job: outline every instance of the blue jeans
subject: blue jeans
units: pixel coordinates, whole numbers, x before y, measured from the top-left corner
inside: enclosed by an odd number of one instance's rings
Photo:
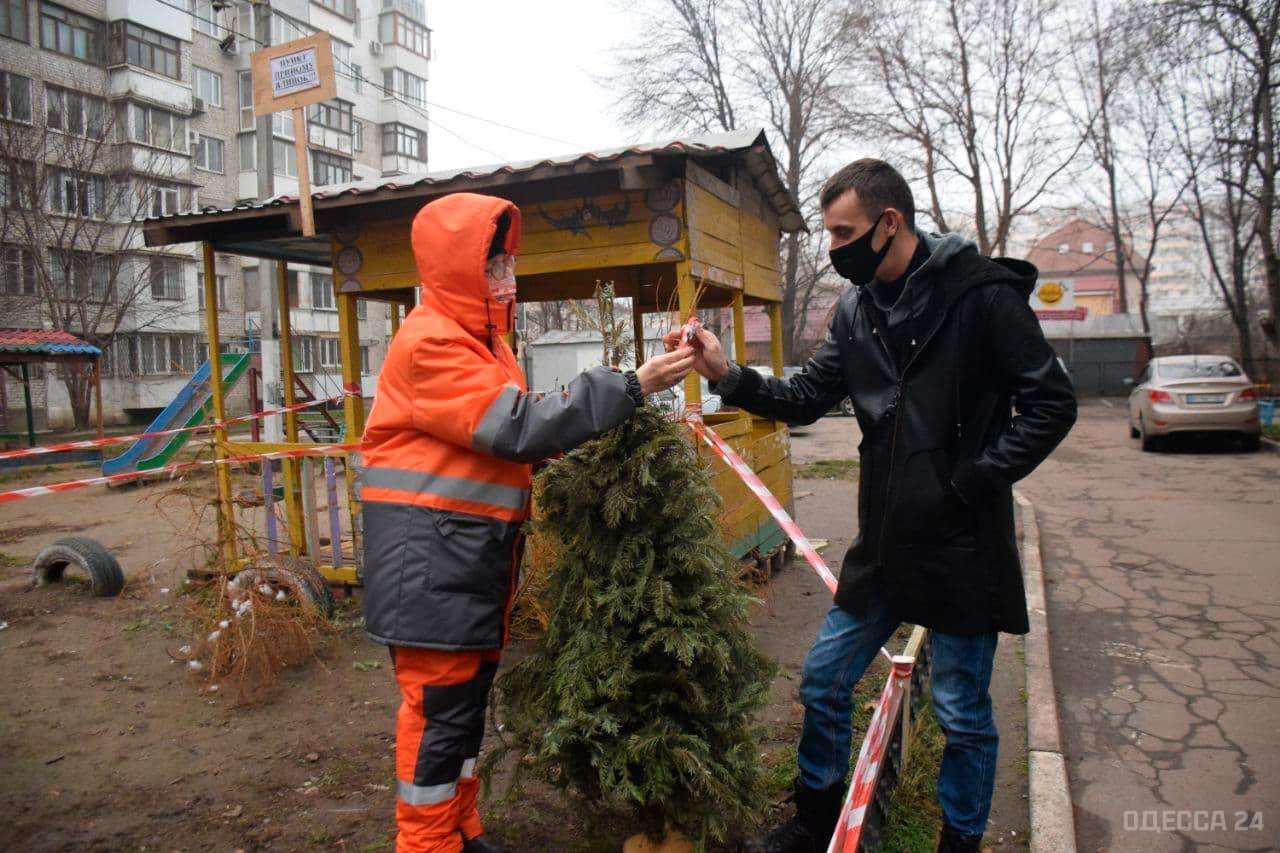
[[[997,633],[963,636],[931,633],[931,691],[935,714],[946,741],[937,784],[938,798],[946,823],[965,835],[980,836],[985,830],[992,798],[998,743],[989,690]],[[855,685],[898,625],[882,602],[873,600],[862,619],[836,606],[832,606],[804,663],[800,697],[806,711],[798,750],[800,781],[806,787],[819,790],[843,783],[849,767],[852,736],[852,698]]]

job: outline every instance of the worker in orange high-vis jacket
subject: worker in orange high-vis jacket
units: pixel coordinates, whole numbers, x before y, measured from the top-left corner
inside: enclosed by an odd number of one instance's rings
[[[526,381],[504,336],[513,328],[516,284],[514,272],[521,213],[511,201],[460,192],[426,204],[413,221],[411,239],[421,283],[421,302],[396,333],[382,368],[362,444],[359,480],[364,524],[364,611],[368,636],[390,647],[402,699],[397,718],[396,768],[398,853],[475,853],[504,849],[496,839],[486,836],[477,809],[478,780],[474,776],[488,696],[505,640],[522,546],[521,526],[530,511],[531,463],[557,455],[610,430],[630,417],[648,394],[671,387],[693,367],[692,348],[652,357],[634,373],[596,367],[574,378],[565,391],[545,396],[527,393]]]

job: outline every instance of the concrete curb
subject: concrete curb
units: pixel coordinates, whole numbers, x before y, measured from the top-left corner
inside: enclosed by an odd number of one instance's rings
[[[1073,808],[1062,749],[1051,661],[1040,535],[1033,502],[1016,490],[1014,496],[1021,510],[1022,526],[1022,558],[1030,631],[1024,639],[1025,651],[1029,763],[1030,850],[1034,853],[1068,853],[1076,851]]]

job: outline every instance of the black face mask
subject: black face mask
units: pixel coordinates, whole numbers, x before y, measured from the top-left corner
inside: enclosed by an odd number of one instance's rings
[[[883,216],[883,212],[874,222],[872,228],[859,238],[828,253],[833,267],[837,274],[857,285],[866,285],[872,283],[876,271],[890,250],[895,235],[891,235],[879,251],[872,249],[872,240],[879,222]]]

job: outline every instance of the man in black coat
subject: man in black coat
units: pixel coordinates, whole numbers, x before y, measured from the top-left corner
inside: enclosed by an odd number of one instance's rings
[[[955,234],[936,236],[915,231],[912,193],[901,175],[881,160],[858,160],[837,172],[820,195],[834,270],[854,284],[842,294],[826,338],[803,372],[785,381],[728,361],[714,335],[699,332],[695,365],[727,405],[794,423],[810,424],[850,396],[861,428],[858,535],[843,561],[835,602],[806,658],[800,694],[806,710],[798,753],[797,816],[748,848],[783,853],[826,850],[839,811],[850,757],[853,688],[880,648],[904,620],[931,629],[932,699],[946,742],[937,788],[944,821],[940,850],[978,850],[991,805],[998,742],[988,690],[998,632],[1027,633],[1026,606],[1014,525],[1012,485],[1035,469],[1068,433],[1077,415],[1074,391],[1027,302],[1038,272],[1029,262],[982,257],[971,242]]]

